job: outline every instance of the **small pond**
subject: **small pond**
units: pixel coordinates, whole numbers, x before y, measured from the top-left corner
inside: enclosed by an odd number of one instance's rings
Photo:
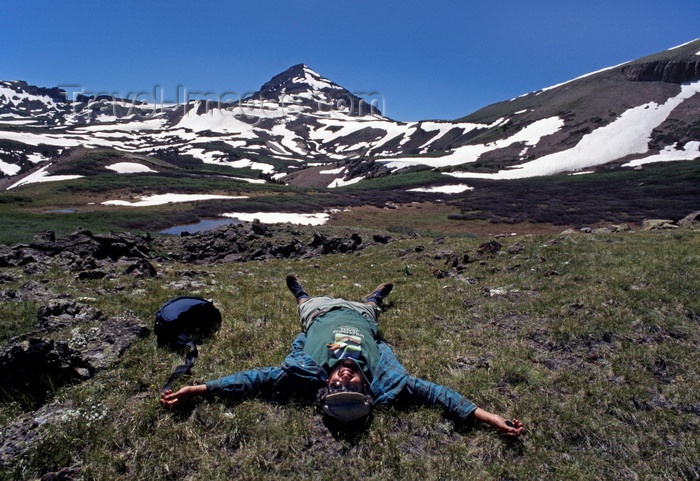
[[[232,224],[241,224],[243,221],[233,218],[218,217],[220,218],[209,218],[201,219],[199,222],[190,224],[177,225],[164,230],[158,231],[159,234],[181,235],[185,231],[190,233],[194,233],[213,229],[220,226]]]

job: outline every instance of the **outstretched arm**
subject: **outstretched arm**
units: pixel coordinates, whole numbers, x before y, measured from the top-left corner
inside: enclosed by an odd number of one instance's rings
[[[508,436],[519,436],[523,430],[523,426],[521,422],[516,419],[509,421],[498,415],[486,411],[478,407],[473,413],[475,420],[485,423],[498,430],[502,434]]]
[[[442,406],[448,415],[452,415],[462,421],[467,421],[472,415],[474,420],[482,422],[498,430],[502,435],[511,436],[519,436],[523,430],[522,423],[516,419],[509,421],[498,415],[477,407],[471,402],[452,389],[413,377],[408,375],[405,390],[411,400],[425,404]]]
[[[175,392],[167,391],[161,395],[160,404],[166,407],[179,407],[193,398],[207,394],[217,395],[226,398],[239,398],[246,393],[250,394],[260,392],[271,387],[285,375],[284,371],[277,367],[266,367],[245,371],[240,371],[225,377],[198,385],[184,387]]]
[[[207,390],[207,386],[204,384],[199,384],[201,385],[187,386],[182,388],[174,392],[171,390],[161,393],[160,404],[166,407],[179,407],[188,401],[194,398],[205,394]]]

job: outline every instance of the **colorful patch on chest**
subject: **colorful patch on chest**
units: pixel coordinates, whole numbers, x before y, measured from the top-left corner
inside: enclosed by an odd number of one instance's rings
[[[334,342],[326,345],[332,352],[333,357],[337,359],[344,359],[346,358],[359,359],[362,350],[361,347],[362,339],[358,336],[350,335],[343,333],[335,333]]]

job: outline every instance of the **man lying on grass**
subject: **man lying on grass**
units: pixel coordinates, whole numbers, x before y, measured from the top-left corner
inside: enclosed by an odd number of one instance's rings
[[[310,297],[294,275],[290,274],[286,280],[288,288],[296,298],[303,331],[294,341],[292,350],[280,367],[269,367],[240,372],[199,385],[184,387],[175,392],[167,391],[161,395],[160,403],[167,407],[177,407],[195,397],[206,394],[215,394],[222,397],[239,398],[248,393],[289,393],[296,391],[315,393],[320,407],[326,415],[343,423],[350,423],[363,419],[369,414],[372,404],[405,403],[443,406],[448,416],[466,425],[478,421],[488,424],[506,436],[519,436],[523,430],[522,423],[515,419],[508,421],[502,417],[479,408],[452,389],[419,379],[410,375],[398,361],[391,348],[377,337],[377,320],[382,302],[392,290],[392,283],[383,283],[359,302],[329,297]]]

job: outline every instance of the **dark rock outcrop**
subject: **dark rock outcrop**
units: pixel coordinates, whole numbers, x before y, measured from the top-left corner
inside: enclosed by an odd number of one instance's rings
[[[38,338],[31,338],[25,341],[6,347],[0,355],[0,383],[3,387],[3,395],[27,395],[36,402],[43,402],[51,389],[72,382],[86,378],[88,365],[81,357],[79,352],[69,347],[66,342],[59,342]]]
[[[31,335],[6,346],[0,354],[0,383],[3,387],[3,391],[0,395],[11,396],[27,396],[39,405],[44,402],[51,390],[63,385],[84,380],[92,376],[95,372],[115,365],[125,350],[138,339],[147,336],[150,330],[129,310],[121,315],[104,321],[98,328],[89,330],[87,334],[77,334],[69,342],[40,338]],[[83,306],[71,301],[55,301],[39,309],[39,328],[43,331],[48,331],[77,324],[101,319],[103,315],[99,310]]]
[[[494,240],[490,240],[483,244],[478,247],[477,253],[484,255],[494,255],[502,249],[502,245],[498,242]]]
[[[635,64],[621,67],[620,72],[625,79],[631,81],[642,81],[646,82],[657,81],[680,84],[700,79],[700,58],[696,59],[666,60]]]
[[[63,404],[55,403],[51,403],[46,405],[35,411],[29,414],[24,415],[5,427],[0,434],[0,466],[5,466],[9,465],[26,453],[37,440],[40,432],[48,425],[57,423],[69,416],[75,411],[74,405],[67,403]]]
[[[81,357],[89,366],[91,370],[96,371],[110,367],[117,363],[122,354],[136,341],[147,336],[150,331],[139,319],[134,312],[127,310],[123,314],[109,319],[102,323],[97,331],[86,338],[85,348],[81,350]]]
[[[323,255],[351,253],[366,247],[361,236],[355,233],[343,237],[326,235],[318,232],[313,233],[309,241],[305,243],[285,232],[278,232],[277,228],[254,222],[248,227],[241,225],[233,225],[209,231],[199,232],[177,240],[181,243],[180,252],[173,252],[172,256],[176,259],[195,264],[207,264],[215,262],[246,262],[254,260],[289,258],[310,258]],[[178,243],[171,239],[168,244],[176,248]],[[379,239],[389,243],[390,237]]]
[[[48,332],[78,324],[98,321],[104,318],[104,314],[98,309],[84,305],[68,299],[56,299],[50,301],[48,304],[40,307],[37,314],[39,326],[39,330]]]

